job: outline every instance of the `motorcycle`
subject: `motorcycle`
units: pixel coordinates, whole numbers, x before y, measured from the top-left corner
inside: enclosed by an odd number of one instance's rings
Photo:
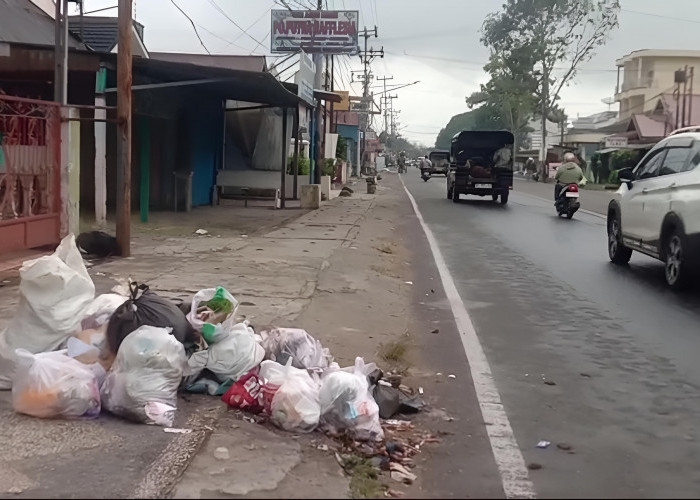
[[[426,182],[431,178],[431,174],[429,170],[427,169],[422,169],[421,172],[421,178]]]
[[[571,219],[575,213],[580,207],[579,199],[580,195],[578,184],[569,184],[563,186],[559,193],[555,202],[555,206],[558,216],[566,215],[568,219]]]

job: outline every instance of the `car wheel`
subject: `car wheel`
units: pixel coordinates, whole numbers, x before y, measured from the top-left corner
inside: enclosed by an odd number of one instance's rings
[[[674,289],[682,289],[686,287],[688,283],[688,272],[685,254],[684,238],[681,232],[677,230],[673,230],[665,240],[664,247],[665,275],[667,284]]]
[[[508,202],[509,194],[507,193],[505,193],[500,195],[502,205],[506,205]]]
[[[608,218],[607,229],[608,227],[608,247],[609,257],[612,262],[616,264],[627,264],[632,256],[632,250],[624,245],[622,241],[622,235],[619,215],[612,213]]]

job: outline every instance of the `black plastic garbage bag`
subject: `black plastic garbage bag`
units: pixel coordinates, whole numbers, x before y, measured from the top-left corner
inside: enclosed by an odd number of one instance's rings
[[[132,282],[130,286],[131,298],[116,310],[110,318],[106,334],[108,344],[112,352],[116,353],[125,337],[143,325],[165,328],[172,327],[172,335],[183,344],[186,350],[191,349],[198,341],[198,335],[187,320],[185,315],[179,307],[169,300],[149,290],[147,285],[142,285]],[[139,290],[143,291],[139,297]]]

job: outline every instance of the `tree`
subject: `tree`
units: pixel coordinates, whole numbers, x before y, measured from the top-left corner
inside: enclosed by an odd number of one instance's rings
[[[534,65],[532,51],[520,49],[508,54],[492,52],[489,61],[484,69],[490,76],[490,80],[485,84],[481,85],[480,91],[471,94],[466,100],[469,107],[480,106],[490,108],[492,114],[496,115],[515,136],[514,153],[527,142],[527,132],[532,131],[529,124],[537,103],[536,93],[537,87],[537,80],[532,74],[532,69]]]
[[[546,142],[546,120],[555,108],[562,89],[570,84],[582,64],[590,60],[598,47],[604,44],[611,30],[618,26],[619,0],[506,0],[500,11],[489,15],[482,26],[482,42],[502,59],[509,60],[529,54],[529,60],[534,63],[527,76],[536,78],[537,83],[536,90],[543,131],[543,153]],[[539,65],[539,72],[534,68]]]

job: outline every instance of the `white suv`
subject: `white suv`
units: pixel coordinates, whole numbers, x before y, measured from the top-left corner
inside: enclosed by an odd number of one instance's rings
[[[608,249],[610,260],[616,264],[628,264],[634,249],[664,262],[666,281],[673,288],[681,288],[689,284],[690,279],[700,266],[700,132],[686,132],[679,130],[661,141],[650,150],[634,169],[620,170],[621,187],[616,194],[616,198],[610,202],[607,215]]]

